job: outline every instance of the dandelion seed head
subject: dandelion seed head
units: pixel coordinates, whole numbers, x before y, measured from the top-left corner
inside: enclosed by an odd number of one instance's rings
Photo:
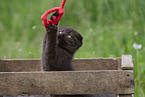
[[[141,49],[142,48],[142,44],[140,44],[134,43],[133,46],[133,48],[137,50],[137,49]]]

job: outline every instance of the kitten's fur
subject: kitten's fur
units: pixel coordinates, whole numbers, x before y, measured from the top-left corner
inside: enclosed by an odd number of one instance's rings
[[[72,62],[73,56],[77,50],[81,47],[83,38],[74,28],[70,27],[60,27],[57,31],[57,26],[55,25],[49,25],[46,30],[46,32],[43,39],[42,46],[42,67],[44,71],[71,71],[76,69],[72,66]],[[115,97],[114,95],[110,94],[104,94],[100,95],[51,95],[51,97]]]
[[[42,70],[47,71],[70,71],[75,70],[73,66],[72,65],[72,59],[74,54],[79,47],[81,47],[82,43],[82,37],[76,30],[71,27],[60,27],[57,32],[57,26],[55,25],[49,25],[46,30],[46,32],[43,39],[42,46]]]

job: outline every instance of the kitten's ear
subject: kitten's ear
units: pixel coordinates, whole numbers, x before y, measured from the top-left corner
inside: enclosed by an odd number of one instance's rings
[[[77,38],[80,40],[80,41],[84,39],[83,38],[79,33]]]

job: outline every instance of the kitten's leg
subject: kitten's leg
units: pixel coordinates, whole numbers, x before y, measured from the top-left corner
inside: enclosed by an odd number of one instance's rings
[[[44,71],[46,71],[50,70],[50,64],[54,64],[52,63],[55,62],[56,54],[56,44],[57,30],[57,26],[55,25],[49,25],[46,30],[43,40],[42,45],[42,54],[41,67],[42,67]]]

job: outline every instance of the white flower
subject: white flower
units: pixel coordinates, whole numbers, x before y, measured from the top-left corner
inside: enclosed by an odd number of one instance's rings
[[[140,44],[134,43],[133,46],[133,48],[137,50],[137,49],[141,49],[142,48],[142,44]]]
[[[33,26],[32,29],[36,29],[37,26]]]

